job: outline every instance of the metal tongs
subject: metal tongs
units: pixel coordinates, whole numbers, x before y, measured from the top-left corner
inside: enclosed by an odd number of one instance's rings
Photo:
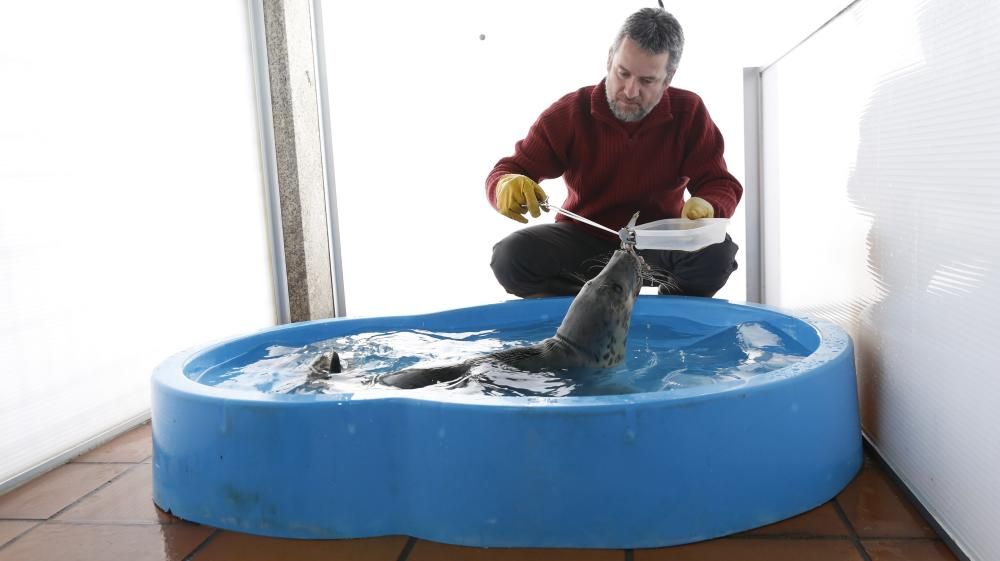
[[[560,214],[589,225],[617,235],[621,241],[621,249],[635,253],[635,242],[636,244],[635,228],[639,212],[634,213],[626,226],[617,231],[614,230],[591,220],[555,205],[545,199],[539,202],[539,207],[546,211],[553,210]]]

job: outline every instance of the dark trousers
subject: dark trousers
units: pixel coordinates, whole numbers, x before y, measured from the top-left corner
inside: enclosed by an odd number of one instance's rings
[[[521,297],[548,295],[576,295],[585,283],[599,273],[615,250],[620,248],[620,241],[596,237],[584,231],[584,227],[565,222],[529,226],[514,232],[493,246],[491,266],[497,279],[508,293]],[[660,294],[673,294],[712,297],[725,283],[738,264],[734,260],[738,247],[727,234],[724,241],[693,252],[666,250],[638,250],[652,271],[652,277],[644,282],[648,286],[660,286]]]

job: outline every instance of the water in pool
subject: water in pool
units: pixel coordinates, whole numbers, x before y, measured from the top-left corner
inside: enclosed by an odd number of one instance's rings
[[[473,368],[469,376],[452,382],[409,391],[454,392],[477,395],[554,397],[603,395],[666,391],[708,384],[745,380],[753,376],[790,365],[812,352],[780,329],[766,322],[753,321],[725,327],[699,323],[685,318],[658,317],[654,319],[633,319],[624,362],[610,369],[558,370],[547,372],[526,372],[495,364],[484,363]],[[375,376],[415,365],[428,366],[452,364],[507,348],[534,344],[553,335],[560,324],[556,321],[499,330],[454,333],[417,330],[352,333],[298,347],[264,345],[206,371],[197,379],[202,384],[267,393],[359,393],[371,388]],[[340,354],[344,371],[320,383],[306,383],[310,364],[321,353],[335,349]]]

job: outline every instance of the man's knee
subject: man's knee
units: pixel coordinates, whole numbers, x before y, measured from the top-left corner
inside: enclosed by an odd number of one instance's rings
[[[537,289],[537,273],[534,269],[533,262],[537,247],[533,247],[530,237],[526,235],[521,231],[516,231],[494,244],[490,265],[497,280],[508,293],[520,296],[530,294]]]
[[[674,284],[669,290],[660,292],[696,296],[711,297],[727,283],[732,273],[736,271],[738,267],[735,257],[738,251],[738,247],[727,234],[725,241],[707,247],[694,253],[676,264],[669,272]]]
[[[718,264],[719,268],[725,268],[731,266],[735,267],[735,257],[739,248],[737,244],[732,240],[728,233],[722,242],[705,247],[700,251],[704,253],[707,261]]]
[[[709,247],[703,258],[701,273],[695,275],[699,282],[696,290],[701,292],[696,295],[712,296],[726,284],[732,273],[736,271],[738,267],[735,257],[739,248],[728,235],[724,241]]]

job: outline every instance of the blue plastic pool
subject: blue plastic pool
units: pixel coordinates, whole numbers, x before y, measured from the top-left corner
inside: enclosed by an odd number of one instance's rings
[[[473,396],[461,393],[398,390],[282,394],[198,383],[204,374],[265,345],[300,346],[344,334],[401,329],[452,331],[513,328],[563,317],[571,298],[517,301],[419,316],[327,320],[287,325],[171,357],[153,375],[154,501],[181,519],[261,535],[314,539],[405,535],[452,544],[493,547],[647,548],[691,542],[763,526],[821,505],[841,490],[860,468],[862,457],[852,342],[843,330],[827,321],[792,316],[770,308],[699,298],[642,296],[633,311],[631,344],[640,324],[696,320],[722,329],[742,323],[760,321],[776,327],[810,353],[796,363],[751,377],[665,391],[579,397]]]

